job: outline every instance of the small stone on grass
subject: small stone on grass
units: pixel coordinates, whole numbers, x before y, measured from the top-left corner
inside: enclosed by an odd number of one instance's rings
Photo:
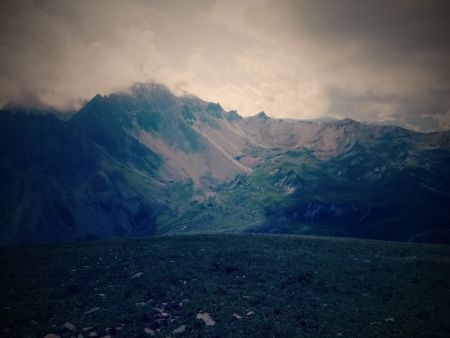
[[[186,325],[181,325],[181,326],[174,330],[173,329],[173,334],[180,334],[184,333],[186,329]]]
[[[89,310],[83,313],[86,315],[90,314],[99,310],[101,308],[99,307],[94,307]]]
[[[205,325],[210,326],[214,326],[215,324],[215,322],[208,313],[204,312],[206,313],[198,313],[196,317],[197,319],[202,320],[204,321]]]
[[[62,329],[65,330],[72,332],[76,332],[77,330],[76,326],[73,324],[69,322],[65,322],[62,326]]]
[[[148,328],[144,328],[144,332],[149,335],[152,336],[156,336],[155,330],[154,332],[152,329]]]
[[[143,272],[139,272],[137,273],[132,276],[131,275],[131,279],[134,279],[142,276],[143,274]]]

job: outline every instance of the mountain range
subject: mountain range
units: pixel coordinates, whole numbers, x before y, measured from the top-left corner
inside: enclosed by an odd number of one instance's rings
[[[126,92],[94,97],[69,119],[61,119],[53,112],[45,112],[8,105],[0,113],[0,245],[35,244],[105,238],[117,238],[186,233],[247,232],[281,233],[355,237],[407,241],[450,243],[450,132],[421,133],[394,126],[383,126],[360,123],[351,119],[306,121],[270,118],[263,112],[245,119],[235,111],[226,111],[217,103],[206,102],[194,96],[176,96],[163,86],[155,84],[139,84]]]

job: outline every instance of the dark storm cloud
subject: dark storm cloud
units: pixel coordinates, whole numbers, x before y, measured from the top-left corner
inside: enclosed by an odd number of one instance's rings
[[[434,121],[434,127],[449,128],[450,100],[450,1],[377,1],[355,0],[326,1],[322,0],[310,1],[288,1],[271,1],[271,9],[285,14],[279,15],[286,23],[275,33],[278,39],[295,41],[292,36],[297,35],[297,43],[289,45],[301,53],[302,49],[310,50],[310,58],[317,57],[323,64],[332,63],[327,71],[335,71],[342,78],[324,84],[329,105],[328,114],[348,115],[365,120],[387,118],[418,129],[430,129],[430,120]],[[256,25],[261,23],[255,18]]]
[[[382,45],[388,45],[395,50],[400,49],[411,50],[420,49],[449,48],[448,32],[450,28],[449,16],[450,2],[433,0],[423,1],[412,0],[404,1],[400,0],[394,1],[348,0],[331,1],[317,0],[308,2],[302,1],[283,1],[286,13],[290,13],[291,19],[299,24],[300,28],[305,29],[323,39],[327,38],[336,43],[356,40],[377,42]]]
[[[74,109],[98,92],[106,93],[128,87],[135,82],[154,80],[180,91],[189,91],[206,99],[222,103],[227,109],[236,108],[245,116],[264,110],[277,117],[318,118],[325,116],[349,117],[370,122],[391,122],[421,130],[450,129],[450,1],[393,1],[339,0],[335,1],[265,0],[200,0],[192,1],[96,0],[90,1],[19,0],[0,2],[0,103],[11,101],[43,106],[48,105],[63,109]]]

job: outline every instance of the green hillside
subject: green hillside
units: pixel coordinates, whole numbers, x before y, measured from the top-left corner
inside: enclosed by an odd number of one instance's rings
[[[160,237],[133,241],[89,242],[67,245],[0,249],[0,336],[5,337],[42,337],[50,333],[68,337],[89,336],[132,337],[231,337],[297,337],[301,336],[384,337],[446,337],[450,331],[450,247],[444,246],[373,241],[274,235],[192,235]]]

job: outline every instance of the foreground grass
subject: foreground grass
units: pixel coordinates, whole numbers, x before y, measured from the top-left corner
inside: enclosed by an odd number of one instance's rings
[[[450,247],[356,240],[260,235],[193,235],[154,238],[149,240],[110,242],[95,242],[66,245],[0,250],[0,335],[6,337],[43,337],[50,332],[64,336],[92,335],[119,337],[179,336],[194,337],[286,337],[309,336],[378,337],[449,336],[450,325]],[[197,318],[197,314],[207,312],[216,324],[207,326]],[[67,321],[76,326],[76,333],[60,327]]]

